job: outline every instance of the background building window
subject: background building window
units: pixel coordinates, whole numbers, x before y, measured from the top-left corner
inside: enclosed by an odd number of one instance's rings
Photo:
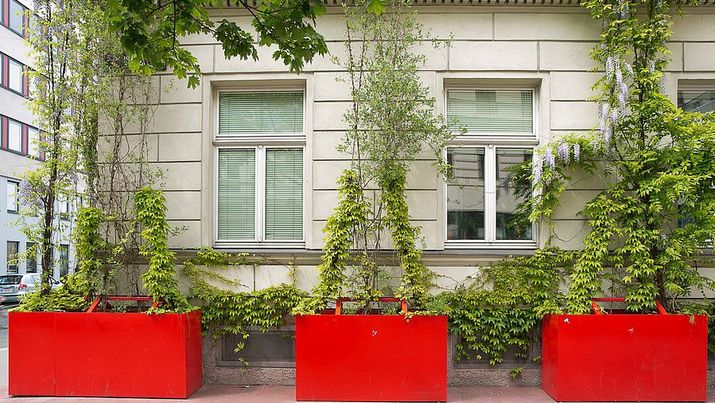
[[[22,153],[22,124],[18,122],[8,119],[8,149],[14,151],[18,153]]]
[[[24,66],[18,62],[8,58],[9,63],[8,64],[8,88],[18,93],[23,94],[24,70]]]
[[[18,262],[17,264],[19,249],[19,241],[7,241],[7,248],[6,252],[7,262],[7,274],[18,274]]]
[[[19,212],[19,182],[9,181],[6,184],[6,208],[8,212],[16,213]]]
[[[26,8],[22,4],[16,0],[9,0],[9,11],[8,16],[9,24],[9,28],[16,33],[24,37],[25,32],[24,28],[25,26],[24,21]]]
[[[28,155],[35,158],[40,158],[39,149],[39,130],[32,127],[28,127]]]
[[[25,259],[26,263],[26,273],[37,273],[37,256],[38,252],[35,247],[35,243],[27,242],[26,245],[26,255]]]
[[[60,273],[60,277],[63,277],[69,274],[69,245],[65,244],[61,244],[59,247],[59,259]]]
[[[471,242],[486,244],[502,241],[528,241],[533,243],[533,231],[531,223],[525,224],[515,219],[515,210],[523,200],[515,195],[509,168],[519,164],[531,161],[536,137],[534,127],[534,90],[519,90],[457,89],[447,91],[447,118],[454,131],[466,130],[465,134],[457,136],[454,146],[447,149],[447,158],[452,167],[455,180],[446,185],[447,200],[446,207],[447,242],[456,245]]]

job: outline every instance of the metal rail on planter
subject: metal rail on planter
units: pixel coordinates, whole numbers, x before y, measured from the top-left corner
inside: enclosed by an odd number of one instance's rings
[[[607,297],[609,298],[603,297],[605,298],[592,298],[591,306],[593,311],[595,315],[600,315],[604,314],[603,309],[597,302],[625,302],[625,298],[619,297]],[[659,314],[664,315],[669,315],[665,309],[660,302],[661,301],[656,300],[656,308]]]
[[[150,296],[106,296],[105,299],[107,301],[127,301],[148,302],[152,303],[151,307],[154,308],[158,307],[161,303],[154,301]],[[90,313],[94,312],[97,307],[100,303],[102,298],[98,297],[94,299],[91,305],[86,312]]]
[[[407,301],[405,300],[393,297],[381,297],[377,299],[377,302],[401,302],[401,314],[406,314],[408,311],[407,305]],[[349,298],[339,298],[336,300],[335,315],[341,315],[342,307],[343,303],[353,301],[353,299]]]

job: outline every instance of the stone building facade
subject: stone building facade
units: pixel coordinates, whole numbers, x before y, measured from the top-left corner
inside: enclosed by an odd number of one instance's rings
[[[149,136],[150,162],[163,171],[170,223],[185,230],[170,240],[174,248],[186,250],[207,246],[228,251],[250,251],[269,258],[270,264],[235,269],[235,275],[248,290],[294,280],[300,288],[310,289],[315,282],[322,244],[322,229],[337,200],[336,179],[349,163],[336,149],[346,126],[342,116],[350,104],[347,84],[335,80],[345,74],[329,57],[318,57],[300,74],[290,73],[281,61],[274,61],[269,48],[259,48],[259,60],[225,60],[221,47],[208,35],[184,37],[182,44],[198,58],[203,74],[199,88],[190,89],[167,73],[153,77],[157,93],[153,127]],[[532,148],[565,134],[591,130],[599,124],[591,86],[602,73],[596,72],[589,53],[599,41],[600,25],[573,1],[555,0],[544,2],[448,1],[432,2],[418,0],[415,7],[420,19],[438,39],[452,42],[443,48],[421,47],[427,59],[419,74],[437,100],[436,112],[467,122],[468,133],[456,138],[450,153],[458,173],[476,185],[470,190],[450,189],[438,175],[427,154],[414,162],[407,181],[411,220],[422,229],[426,264],[438,274],[437,287],[452,289],[479,270],[478,265],[509,255],[526,254],[545,243],[546,230],[538,227],[518,236],[505,229],[516,200],[500,182],[506,166],[530,158]],[[715,7],[710,3],[688,10],[684,17],[675,17],[674,33],[668,46],[672,54],[665,79],[665,92],[683,108],[715,110]],[[600,190],[601,180],[596,176],[577,179],[561,198],[561,206],[554,215],[557,236],[553,243],[564,248],[576,248],[588,230],[579,210]],[[230,351],[213,346],[208,356],[207,382],[251,383],[261,378],[276,383],[291,383],[290,353],[285,360],[241,373],[229,363]],[[325,36],[332,56],[345,57],[344,26],[340,7],[334,6],[316,22],[319,32]],[[509,383],[508,369],[486,370],[453,366],[450,377],[452,383]],[[228,18],[248,27],[251,20],[236,7],[212,11],[215,18]],[[469,112],[486,105],[495,109],[493,116],[469,118]],[[517,382],[538,383],[535,367]],[[254,112],[249,105],[262,105]]]

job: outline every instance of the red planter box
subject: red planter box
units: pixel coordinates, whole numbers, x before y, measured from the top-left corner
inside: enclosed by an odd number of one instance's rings
[[[401,315],[329,315],[308,315],[296,317],[296,400],[331,401],[447,401],[447,316],[414,316],[409,322]]]
[[[9,394],[17,396],[81,396],[104,397],[185,398],[200,388],[202,383],[201,338],[201,311],[196,311],[185,314],[101,313],[50,312],[9,312]]]
[[[548,315],[543,319],[542,342],[542,389],[557,401],[705,401],[707,397],[707,317],[700,315],[605,314],[601,315]]]

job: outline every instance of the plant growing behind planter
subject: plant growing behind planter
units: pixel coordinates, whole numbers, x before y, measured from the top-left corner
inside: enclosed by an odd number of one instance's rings
[[[715,232],[715,114],[689,113],[675,107],[662,89],[669,51],[665,45],[671,35],[672,15],[682,6],[682,2],[651,0],[589,0],[582,3],[602,26],[601,42],[591,53],[604,75],[595,85],[600,127],[587,135],[568,135],[545,146],[535,155],[533,167],[523,165],[516,174],[518,183],[534,183],[521,189],[532,196],[520,209],[533,221],[543,220],[548,223],[574,173],[600,175],[606,188],[585,204],[583,212],[590,228],[572,268],[565,307],[568,314],[544,317],[542,388],[557,400],[588,401],[602,400],[685,401],[706,400],[707,319],[679,300],[712,285],[712,281],[698,273],[696,259]],[[623,297],[623,309],[605,309],[591,299],[603,293],[603,279],[611,281],[610,293]]]
[[[347,71],[346,81],[351,89],[353,107],[343,116],[349,128],[338,151],[351,155],[351,168],[344,171],[339,180],[339,203],[325,225],[325,247],[319,271],[319,284],[313,289],[312,298],[296,307],[296,400],[385,401],[446,401],[447,323],[446,316],[432,315],[427,311],[432,274],[421,261],[422,252],[417,246],[420,229],[411,223],[405,193],[410,165],[424,148],[435,151],[435,164],[440,172],[448,171],[442,151],[452,136],[442,117],[434,114],[434,99],[417,74],[418,67],[424,64],[425,56],[413,52],[420,39],[429,38],[405,0],[390,1],[386,12],[379,14],[368,12],[368,3],[364,1],[345,8],[347,58],[339,61]],[[397,265],[402,273],[400,285],[395,289],[389,284],[387,272]],[[385,315],[388,304],[397,302],[401,304],[400,315]],[[396,373],[389,362],[402,362],[409,370]],[[392,243],[389,253],[382,236],[389,232]],[[344,315],[349,300],[356,315]],[[367,193],[376,186],[379,191]],[[328,309],[335,302],[334,312]]]
[[[77,248],[80,261],[80,271],[67,277],[65,286],[54,289],[46,296],[38,292],[28,296],[16,311],[9,313],[9,395],[186,398],[202,386],[201,335],[201,312],[192,307],[179,291],[175,280],[174,255],[167,247],[169,227],[166,221],[165,199],[160,191],[145,187],[135,194],[136,217],[142,228],[141,234],[146,243],[141,253],[149,258],[149,268],[142,278],[150,297],[118,297],[97,293],[97,279],[104,264],[101,255],[107,244],[99,235],[100,227],[105,224],[106,218],[100,209],[89,207],[80,209],[77,226]],[[146,313],[112,311],[111,301],[153,301]]]

